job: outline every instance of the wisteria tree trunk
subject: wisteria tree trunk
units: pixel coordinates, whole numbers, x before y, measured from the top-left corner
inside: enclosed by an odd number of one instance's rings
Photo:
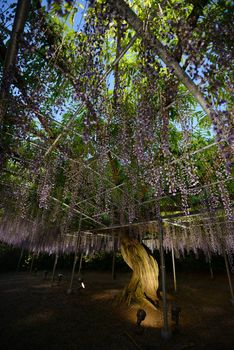
[[[157,307],[158,303],[157,291],[158,287],[158,265],[156,261],[153,257],[149,250],[142,244],[137,240],[126,236],[121,239],[121,251],[123,258],[128,265],[132,270],[131,280],[118,297],[118,301],[127,303],[129,305],[133,302],[137,303],[142,304],[146,303],[152,306]]]

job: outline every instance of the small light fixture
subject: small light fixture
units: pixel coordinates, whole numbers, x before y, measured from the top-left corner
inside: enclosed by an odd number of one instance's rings
[[[135,332],[140,335],[141,334],[143,333],[144,329],[141,325],[141,322],[145,320],[146,316],[146,314],[145,310],[141,309],[138,309],[137,313],[136,317],[137,315],[137,320],[136,325]]]
[[[59,283],[60,282],[61,282],[64,276],[63,274],[58,274],[57,278]]]
[[[146,314],[145,310],[141,309],[138,309],[137,314],[137,325],[140,326],[142,321],[144,321],[146,316]]]
[[[85,286],[83,277],[80,276],[78,277],[79,289],[85,289]]]

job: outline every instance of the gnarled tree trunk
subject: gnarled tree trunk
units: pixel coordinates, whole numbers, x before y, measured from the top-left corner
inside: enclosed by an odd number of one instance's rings
[[[142,244],[137,240],[126,236],[121,239],[121,251],[123,258],[128,265],[133,271],[131,279],[127,286],[124,289],[119,296],[118,300],[121,302],[126,302],[128,305],[133,302],[136,302],[141,304],[146,303],[150,303],[151,306],[157,307],[158,305],[157,288],[158,290],[158,265],[156,261],[153,257],[148,248]]]

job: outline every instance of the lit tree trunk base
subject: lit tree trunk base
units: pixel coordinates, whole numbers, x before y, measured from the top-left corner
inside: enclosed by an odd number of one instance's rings
[[[157,295],[158,283],[158,265],[157,263],[148,249],[148,248],[135,239],[124,236],[121,241],[121,251],[123,258],[128,265],[133,271],[131,279],[127,286],[123,290],[117,298],[117,301],[128,304],[137,303],[141,305],[147,304],[156,308],[158,307],[158,299]]]

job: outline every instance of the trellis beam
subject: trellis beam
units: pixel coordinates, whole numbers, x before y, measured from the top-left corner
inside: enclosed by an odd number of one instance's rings
[[[188,189],[189,192],[189,190],[192,191],[197,190],[215,185],[222,182],[226,182],[231,180],[234,178],[232,177],[227,178],[227,179],[214,182],[201,186]],[[207,149],[219,143],[216,142],[201,148],[196,151],[193,154],[201,152],[205,149]],[[141,206],[147,204],[155,202],[158,199],[153,199],[140,203],[137,200],[137,204]],[[100,177],[104,177],[101,174],[90,167],[90,166],[83,163],[84,166],[93,172]],[[28,141],[31,143],[35,146],[43,149],[46,150],[46,148],[45,147],[34,142],[30,140]],[[174,195],[173,194],[170,194],[163,196],[159,199],[166,199],[164,198],[174,197]],[[79,161],[76,160],[69,157],[68,160],[79,164]],[[115,185],[113,182],[108,179],[105,179],[108,183],[112,185],[112,186]],[[120,189],[122,193],[123,192],[125,194],[127,193],[121,188]],[[119,158],[114,152],[111,152],[113,155]],[[180,194],[180,191],[177,191],[176,195]],[[177,162],[180,160],[177,160],[173,162]],[[121,186],[124,184],[121,184],[120,188]],[[60,152],[62,151],[60,150],[59,150]]]
[[[114,186],[115,187],[109,188],[108,188],[104,191],[98,194],[100,195],[104,194],[109,191],[113,191],[114,189],[118,189],[118,188],[123,186],[123,182],[122,184]],[[90,200],[91,199],[95,198],[97,196],[92,196],[88,198],[83,200],[76,203],[76,205],[78,205],[85,202]]]
[[[207,184],[200,186],[192,188],[188,188],[187,190],[188,192],[191,191],[198,190],[212,186],[220,183],[224,183],[230,181],[234,179],[234,177],[231,176],[227,178],[226,179],[213,182],[209,184]],[[171,197],[175,197],[175,195],[177,195],[181,193],[181,191],[176,191],[178,192],[174,195],[175,194],[169,194],[161,197],[160,199],[163,199]],[[157,199],[156,200],[155,198],[150,200],[142,202],[141,205],[143,205],[155,202]],[[192,215],[187,215],[190,216]]]
[[[73,211],[79,214],[82,214],[84,218],[85,218],[94,222],[97,224],[98,224],[103,227],[106,228],[107,226],[96,220],[89,216],[83,212],[75,208],[72,208]],[[57,202],[58,202],[63,206],[67,208],[71,208],[71,206],[63,202],[52,196],[51,195],[51,199]]]

